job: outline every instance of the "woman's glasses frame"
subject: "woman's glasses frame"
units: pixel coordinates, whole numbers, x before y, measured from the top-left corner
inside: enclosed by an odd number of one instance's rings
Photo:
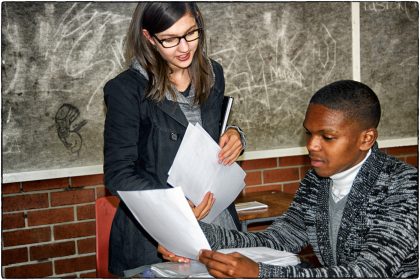
[[[196,40],[201,37],[202,28],[198,28],[188,32],[188,33],[182,36],[172,37],[160,40],[155,34],[151,35],[161,44],[163,48],[172,48],[178,46],[181,40],[182,39],[183,39],[187,42],[191,42]]]

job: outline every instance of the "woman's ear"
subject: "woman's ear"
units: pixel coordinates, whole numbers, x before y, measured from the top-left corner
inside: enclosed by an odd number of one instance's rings
[[[142,32],[143,34],[149,42],[153,45],[155,45],[155,43],[152,37],[148,31],[146,29],[142,29]]]
[[[361,135],[361,142],[360,149],[366,151],[370,149],[374,144],[376,141],[378,137],[378,133],[376,128],[371,128],[364,130]]]

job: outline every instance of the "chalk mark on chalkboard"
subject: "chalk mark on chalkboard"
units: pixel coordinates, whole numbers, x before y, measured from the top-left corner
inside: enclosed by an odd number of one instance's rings
[[[11,43],[14,46],[12,47],[18,54],[20,51],[20,46],[18,42],[18,38],[20,38],[18,28],[19,27],[15,24],[9,25],[11,24],[7,23],[5,33],[1,32],[6,35],[6,41]],[[14,70],[13,77],[9,83],[9,84],[6,90],[5,89],[5,94],[8,94],[15,86],[17,82],[19,74],[18,73],[19,69],[21,69],[21,64],[22,64],[21,60],[18,59],[18,60],[13,63],[16,63]],[[5,64],[4,59],[1,64]],[[6,75],[7,75],[7,71],[3,71]]]
[[[19,138],[20,133],[9,133],[8,135],[4,135],[3,144],[3,149],[2,153],[5,154],[17,154],[21,153],[21,150],[19,142],[20,136]]]
[[[70,104],[63,104],[57,112],[55,116],[55,120],[57,131],[58,136],[64,145],[71,153],[75,153],[79,154],[80,148],[81,150],[83,140],[81,134],[79,133],[80,129],[88,122],[86,120],[82,120],[82,121],[76,124],[72,125],[79,116],[80,112],[78,108]]]
[[[273,118],[262,116],[256,119],[252,114],[263,111],[265,116],[271,116],[279,114],[283,116],[283,120],[301,118],[301,113],[296,111],[296,104],[306,103],[305,94],[313,84],[312,80],[315,75],[322,84],[328,82],[331,78],[337,65],[337,41],[327,24],[319,23],[317,32],[311,32],[304,30],[300,32],[288,33],[288,23],[284,22],[276,29],[275,34],[259,34],[256,39],[247,41],[254,43],[244,48],[242,42],[242,37],[246,38],[254,36],[246,33],[236,39],[231,37],[225,46],[219,49],[213,49],[210,56],[223,65],[226,82],[226,94],[236,96],[238,101],[243,104],[241,109],[235,112],[235,116],[240,122],[244,129],[251,130],[257,127],[273,125]],[[269,20],[269,15],[264,19]],[[285,86],[289,90],[284,90]]]
[[[88,111],[93,102],[94,98],[100,91],[106,81],[110,79],[112,75],[123,68],[124,55],[122,50],[124,34],[114,37],[110,41],[106,39],[109,29],[119,25],[123,26],[127,25],[124,21],[129,21],[130,17],[115,14],[110,11],[101,12],[88,10],[92,3],[87,4],[77,11],[78,5],[76,2],[64,13],[53,36],[55,44],[50,46],[45,52],[45,57],[52,56],[51,61],[53,64],[54,54],[58,55],[57,60],[64,61],[65,73],[69,77],[77,79],[85,76],[88,71],[93,71],[100,68],[101,74],[97,76],[100,78],[93,89],[88,92],[90,96],[85,109]],[[110,55],[99,56],[98,52],[109,51]],[[62,52],[63,48],[69,51]]]
[[[323,83],[326,83],[330,78],[332,72],[335,67],[336,63],[336,47],[337,43],[326,26],[322,23],[322,28],[323,28],[325,32],[323,33],[325,37],[322,42],[323,44],[324,42],[324,48],[318,47],[320,48],[319,52],[318,59],[322,66],[326,71],[322,78]],[[321,56],[324,49],[325,53],[325,59],[323,62]]]
[[[413,66],[417,67],[418,65],[418,56],[412,56],[410,57],[409,57],[403,60],[400,64],[400,66]]]
[[[399,11],[405,14],[408,20],[413,21],[417,21],[418,19],[418,3],[413,1],[413,2],[408,1],[398,2],[393,2],[389,1],[391,2],[364,2],[364,9],[365,11],[369,11],[377,13],[381,13],[389,11]]]

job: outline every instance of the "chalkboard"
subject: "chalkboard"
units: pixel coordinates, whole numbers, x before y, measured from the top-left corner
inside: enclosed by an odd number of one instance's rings
[[[293,147],[305,145],[302,126],[305,112],[309,99],[313,92],[332,80],[352,78],[351,41],[351,10],[349,2],[324,3],[305,3],[301,2],[281,3],[233,3],[223,5],[218,3],[206,3],[201,5],[209,32],[208,50],[210,55],[223,65],[226,81],[225,93],[235,97],[231,122],[239,124],[246,132],[249,142],[248,151]]]
[[[104,83],[124,69],[123,40],[136,4],[112,2],[2,2],[2,153],[3,173],[10,173],[100,165],[103,161],[103,126],[105,109],[102,92]],[[198,2],[199,6],[204,15],[207,33],[207,54],[223,65],[226,82],[226,94],[235,98],[230,122],[242,127],[248,138],[248,151],[256,151],[304,146],[302,123],[308,100],[314,91],[331,81],[352,78],[352,15],[350,2],[292,2],[246,3]],[[418,62],[418,8],[416,3],[402,4],[400,10],[389,4],[388,10],[377,8],[387,4],[377,3],[376,10],[371,8],[371,3],[360,3],[361,66],[362,81],[372,85],[380,97],[384,107],[382,136],[391,138],[416,137],[417,131],[413,127],[417,122]]]
[[[123,69],[124,65],[122,44],[135,4],[131,3],[47,2],[2,2],[2,89],[3,173],[75,167],[103,164],[103,126],[104,118],[103,87],[104,83]]]
[[[419,67],[418,62],[419,58],[418,25],[418,2],[362,2],[360,6],[361,56],[361,66],[362,80],[371,86],[374,91],[378,93],[383,109],[382,119],[379,128],[380,138],[400,138],[417,136],[418,126],[418,88]]]

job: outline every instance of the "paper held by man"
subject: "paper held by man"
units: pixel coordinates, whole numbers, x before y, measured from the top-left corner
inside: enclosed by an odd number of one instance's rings
[[[181,188],[177,187],[175,188],[139,191],[118,191],[119,195],[131,211],[138,221],[155,240],[170,251],[177,255],[187,257],[193,260],[189,264],[177,263],[163,263],[152,265],[152,269],[156,275],[161,277],[182,278],[192,277],[193,278],[210,277],[204,265],[194,260],[198,260],[198,254],[201,249],[210,249],[209,244],[194,215],[189,205]],[[299,263],[298,257],[294,254],[263,247],[249,248],[223,249],[218,251],[225,253],[238,252],[252,259],[257,262],[263,262],[275,265],[295,265]]]
[[[248,257],[256,262],[262,262],[268,264],[281,266],[296,265],[300,263],[299,259],[295,254],[283,251],[280,251],[264,247],[252,247],[248,248],[237,248],[221,249],[217,251],[227,254],[237,252]],[[166,262],[152,265],[151,269],[157,277],[170,278],[212,278],[203,264],[197,261],[192,260],[190,263],[184,263]]]
[[[200,249],[210,249],[209,244],[194,215],[185,197],[197,205],[201,202],[205,194],[209,191],[214,194],[215,202],[204,222],[211,222],[227,207],[232,203],[244,187],[245,173],[237,163],[227,166],[218,163],[218,153],[221,149],[200,125],[189,125],[169,173],[168,183],[173,186],[181,186],[172,188],[137,191],[118,191],[121,198],[145,230],[160,244],[177,255],[197,260]],[[199,263],[192,266],[193,271],[187,271],[186,274],[198,276],[201,272],[209,276],[204,266]],[[177,269],[183,269],[167,262],[161,269],[168,269],[176,274]],[[243,255],[252,255],[253,260],[257,255],[257,251],[243,248],[234,250],[244,250]],[[202,270],[203,266],[205,271],[195,273],[195,268]],[[270,255],[270,259],[275,258]],[[164,266],[174,266],[168,268]]]

